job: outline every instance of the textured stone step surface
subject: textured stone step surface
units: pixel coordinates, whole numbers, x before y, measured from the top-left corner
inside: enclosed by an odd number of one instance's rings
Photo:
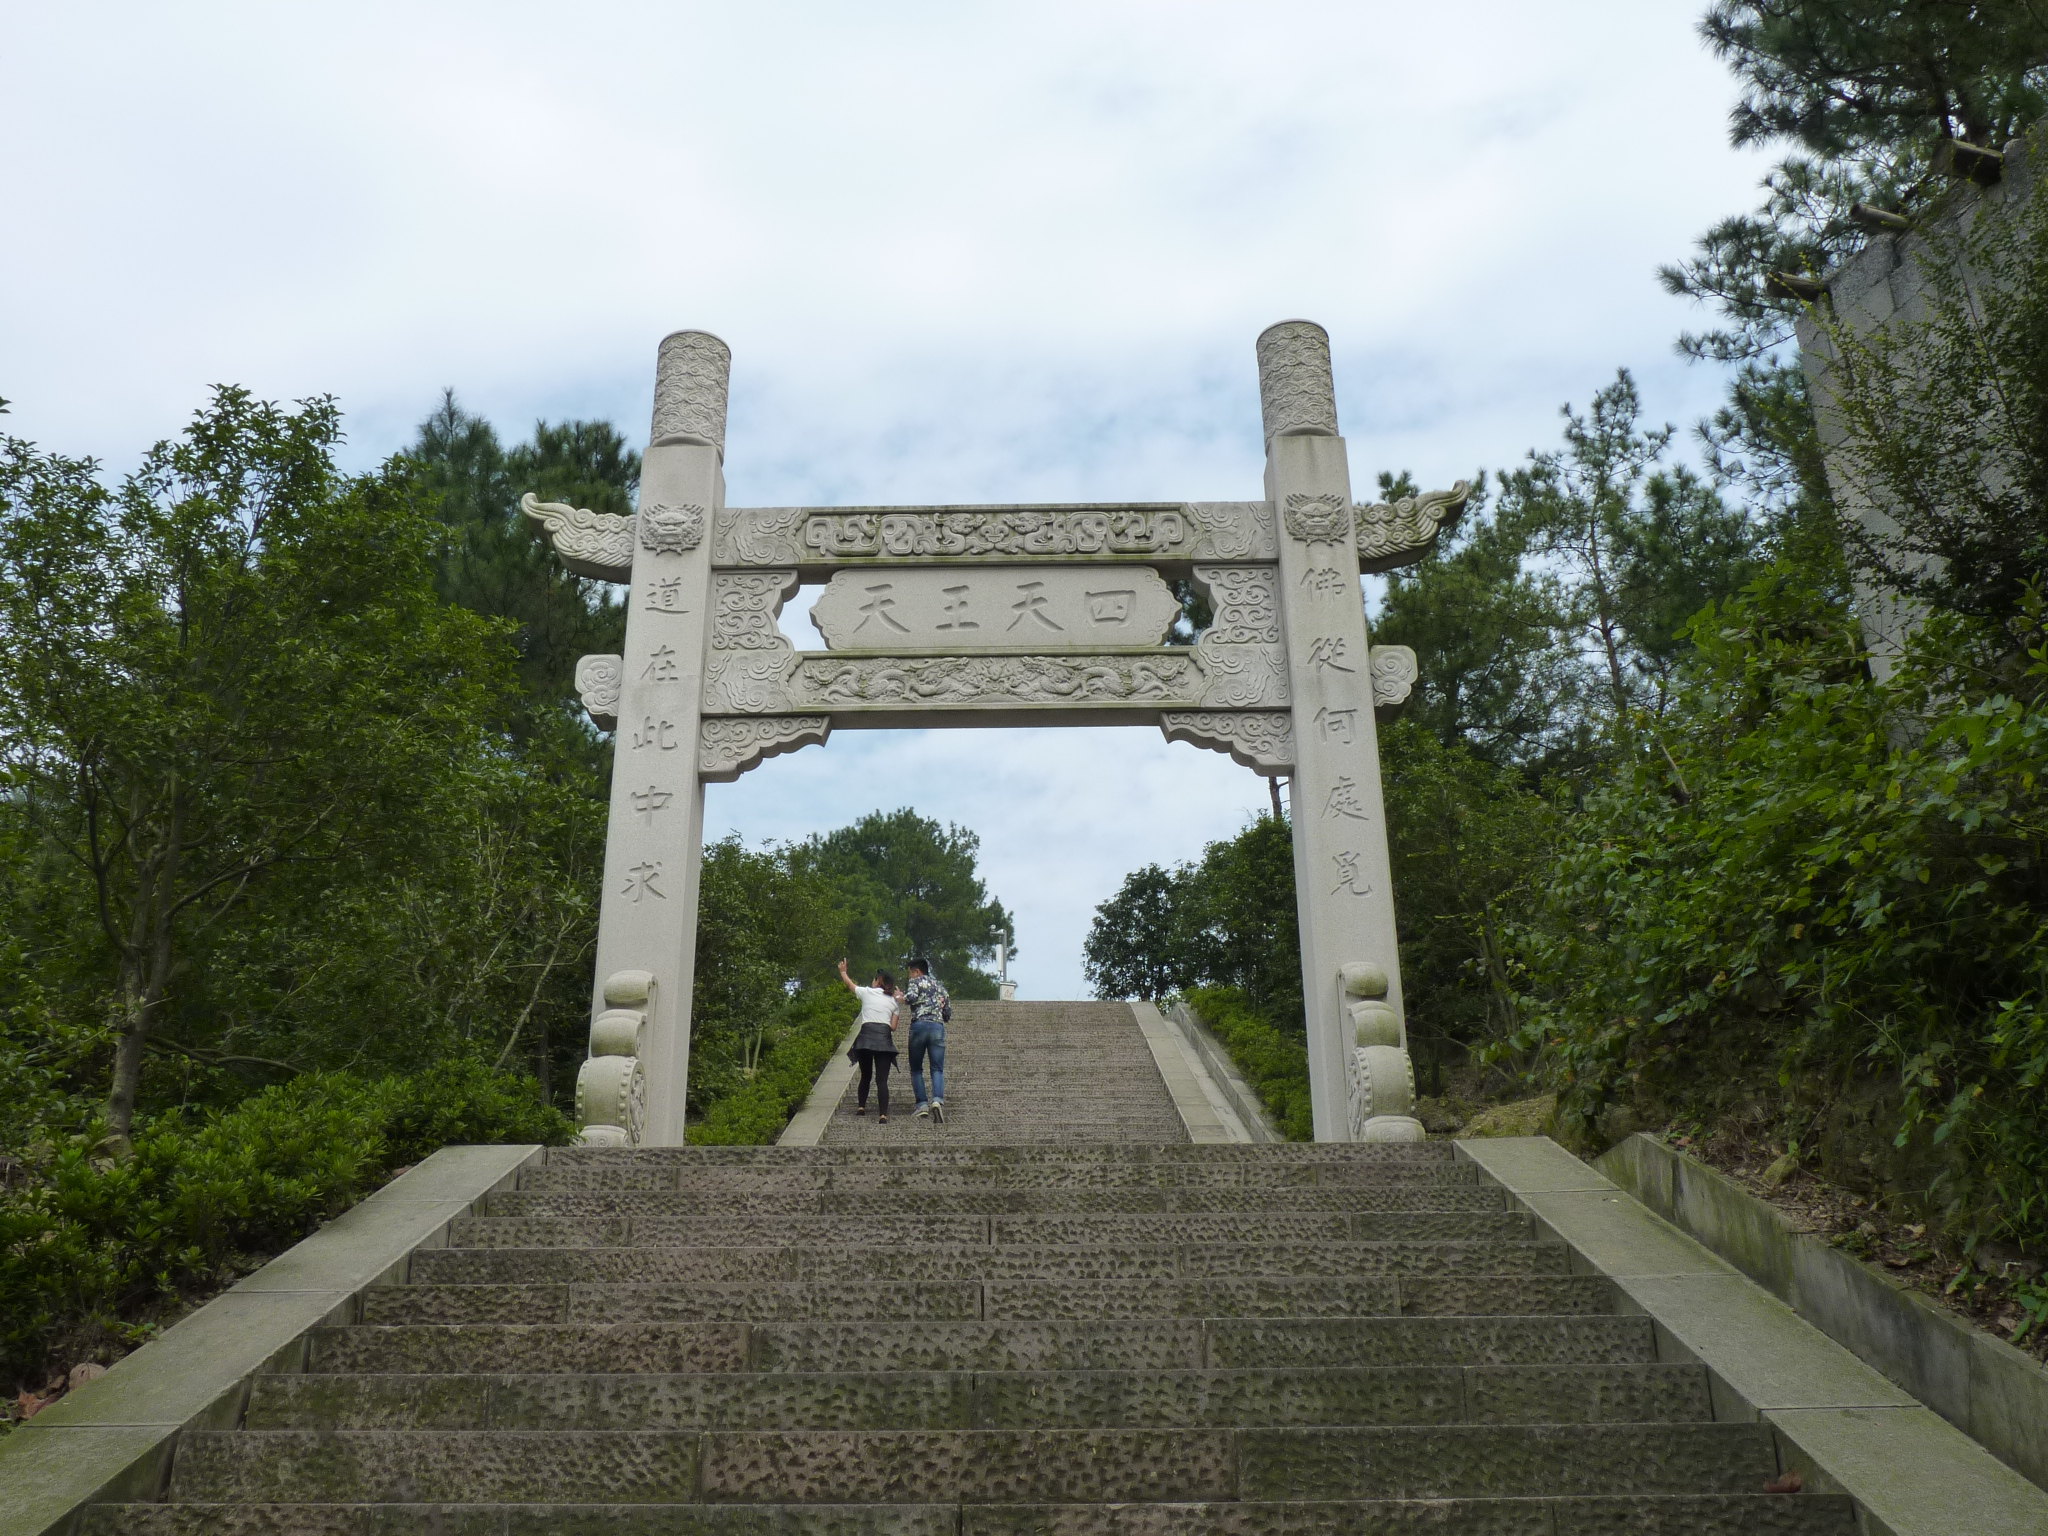
[[[429,1250],[413,1258],[409,1277],[413,1285],[730,1283],[744,1281],[947,1281],[1001,1279],[1116,1279],[1235,1276],[1530,1275],[1565,1273],[1567,1253],[1561,1245],[1507,1242],[1333,1241],[1321,1243],[1211,1243],[1107,1245],[965,1244],[791,1247],[558,1247]]]
[[[84,1536],[1308,1536],[1850,1536],[1854,1513],[1843,1499],[1764,1492],[1781,1468],[1765,1428],[1717,1419],[1707,1371],[1668,1349],[1603,1276],[1589,1275],[1449,1146],[1200,1146],[1187,1142],[1128,1007],[962,1004],[949,1038],[949,1126],[839,1114],[818,1148],[560,1149],[359,1300],[353,1320],[313,1330],[300,1368],[257,1377],[238,1426],[182,1436],[162,1503],[101,1506]]]
[[[1602,1366],[1443,1366],[1214,1370],[805,1373],[705,1373],[693,1375],[280,1375],[261,1378],[252,1391],[245,1422],[256,1429],[607,1429],[1144,1427],[1690,1421],[1710,1417],[1707,1377],[1697,1365],[1633,1364]]]
[[[633,1505],[541,1506],[213,1504],[103,1506],[91,1512],[83,1536],[559,1536],[1854,1536],[1854,1514],[1846,1498],[1736,1494],[1359,1502],[1337,1501],[1031,1505]]]
[[[857,1082],[850,1084],[824,1135],[825,1146],[882,1144],[909,1135],[921,1143],[945,1139],[1010,1145],[1079,1142],[1185,1143],[1188,1134],[1129,1006],[1121,1003],[993,1003],[958,1001],[946,1033],[945,1124],[914,1116],[908,1077],[908,1033],[899,1030],[902,1069],[892,1077],[892,1121],[882,1126],[874,1113],[855,1117]]]

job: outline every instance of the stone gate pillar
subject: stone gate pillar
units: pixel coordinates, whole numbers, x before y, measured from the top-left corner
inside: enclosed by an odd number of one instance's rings
[[[680,1145],[684,1131],[704,800],[699,768],[701,697],[711,602],[711,531],[724,502],[722,462],[730,354],[723,342],[707,333],[683,330],[664,339],[659,348],[652,433],[643,467],[627,591],[628,617],[618,685],[614,761],[595,975],[592,1050],[578,1083],[579,1117],[586,1125],[611,1126],[649,1146]]]
[[[1265,330],[1257,345],[1267,456],[1266,489],[1278,530],[1279,603],[1289,664],[1295,749],[1291,814],[1315,1137],[1319,1141],[1352,1140],[1356,1039],[1343,967],[1378,966],[1386,979],[1385,1004],[1400,1018],[1401,996],[1388,840],[1382,802],[1371,662],[1361,589],[1357,530],[1344,442],[1338,434],[1328,337],[1319,325],[1288,320]],[[1379,989],[1376,982],[1349,988],[1364,995]]]

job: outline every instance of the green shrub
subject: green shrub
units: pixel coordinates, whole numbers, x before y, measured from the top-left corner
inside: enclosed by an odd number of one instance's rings
[[[457,1061],[413,1076],[366,1080],[343,1073],[305,1075],[219,1111],[163,1115],[138,1131],[132,1157],[116,1160],[102,1146],[102,1127],[21,1149],[12,1188],[0,1194],[0,1373],[19,1384],[39,1385],[46,1371],[144,1342],[166,1312],[239,1276],[369,1194],[397,1171],[449,1143],[567,1143],[573,1128],[563,1116],[541,1105],[531,1081],[504,1078],[475,1063]]]
[[[1243,992],[1229,987],[1191,988],[1183,995],[1188,1006],[1221,1042],[1258,1097],[1265,1104],[1287,1140],[1313,1141],[1313,1120],[1306,1048],[1301,1033],[1284,1033],[1249,1005]]]
[[[821,1070],[835,1053],[852,1022],[852,998],[841,988],[806,988],[786,1004],[781,1017],[769,1032],[772,1038],[753,1076],[711,1104],[701,1122],[688,1128],[686,1141],[696,1145],[771,1144],[808,1096]]]
[[[2048,780],[2048,660],[2035,615],[2030,663],[2009,664],[2017,628],[1991,636],[1936,617],[1888,686],[1864,671],[1854,619],[1795,568],[1782,568],[1695,630],[1700,654],[1660,724],[1662,750],[1630,764],[1574,818],[1544,900],[1516,937],[1528,994],[1520,1042],[1560,1092],[1560,1135],[1598,1146],[1645,1120],[1756,1125],[1832,1180],[1919,1213],[1965,1245],[1992,1236],[2048,1252],[2048,1127],[2040,1108],[2048,1058],[2048,819],[2041,786]]]

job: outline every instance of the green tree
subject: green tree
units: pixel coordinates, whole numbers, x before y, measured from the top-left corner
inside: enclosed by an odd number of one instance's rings
[[[1642,427],[1640,398],[1630,374],[1622,369],[1614,383],[1597,392],[1586,415],[1565,408],[1564,448],[1532,453],[1527,466],[1501,476],[1501,521],[1526,539],[1528,554],[1554,571],[1566,625],[1574,636],[1611,729],[1624,729],[1633,711],[1661,709],[1674,667],[1689,649],[1684,623],[1710,601],[1740,588],[1759,561],[1759,534],[1742,509],[1728,506],[1713,487],[1666,457],[1675,429]]]
[[[1695,356],[1756,357],[1788,339],[1786,304],[1768,283],[1772,272],[1819,275],[1862,246],[1868,233],[1850,217],[1856,202],[1915,212],[1939,194],[1954,143],[1997,148],[2048,110],[2048,11],[2036,0],[1718,0],[1701,21],[1701,34],[1741,81],[1742,93],[1730,120],[1736,146],[1787,145],[1789,151],[1766,179],[1764,203],[1754,212],[1726,219],[1705,233],[1697,256],[1662,272],[1666,287],[1717,307],[1723,327],[1681,342]]]
[[[1424,661],[1404,717],[1445,747],[1461,746],[1486,761],[1538,773],[1583,761],[1593,749],[1582,700],[1586,679],[1568,640],[1570,620],[1562,587],[1554,576],[1533,567],[1528,558],[1530,533],[1519,525],[1502,523],[1479,505],[1418,564],[1388,574],[1385,600],[1373,625],[1374,643],[1408,645]]]
[[[976,867],[980,840],[970,829],[936,822],[905,808],[892,813],[874,812],[845,828],[814,837],[792,850],[793,868],[831,884],[843,913],[841,951],[862,972],[881,966],[898,970],[911,955],[927,956],[952,994],[964,998],[993,998],[997,984],[987,969],[997,941],[1013,931],[1011,915],[988,893]]]
[[[582,655],[616,652],[622,643],[625,611],[607,583],[590,581],[563,570],[541,532],[518,508],[523,492],[604,512],[631,513],[641,461],[614,426],[600,422],[536,423],[532,440],[506,449],[490,422],[464,411],[450,389],[437,409],[422,422],[408,457],[417,465],[421,483],[438,495],[439,515],[449,530],[437,579],[443,596],[473,611],[513,623],[519,648],[521,680],[539,717],[564,711],[576,662]]]
[[[1098,908],[1083,948],[1083,975],[1097,998],[1155,1000],[1190,984],[1187,924],[1191,915],[1183,898],[1187,872],[1150,864],[1129,874],[1116,894]]]
[[[146,1049],[182,984],[193,942],[278,872],[319,866],[340,872],[379,855],[394,859],[421,834],[422,792],[480,749],[482,730],[508,690],[503,645],[489,623],[438,601],[432,585],[435,533],[419,485],[402,465],[350,479],[333,467],[340,417],[325,398],[285,410],[224,387],[177,441],[158,444],[116,491],[101,485],[92,462],[60,458],[13,438],[0,445],[0,742],[8,791],[38,841],[82,872],[116,1032],[107,1122],[120,1143],[132,1132]]]

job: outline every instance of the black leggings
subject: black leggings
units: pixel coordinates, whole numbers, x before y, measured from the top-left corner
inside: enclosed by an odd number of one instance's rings
[[[857,1103],[864,1108],[868,1101],[871,1077],[875,1087],[879,1115],[886,1117],[889,1107],[889,1074],[896,1061],[893,1054],[874,1051],[861,1051],[859,1055],[860,1076]]]

